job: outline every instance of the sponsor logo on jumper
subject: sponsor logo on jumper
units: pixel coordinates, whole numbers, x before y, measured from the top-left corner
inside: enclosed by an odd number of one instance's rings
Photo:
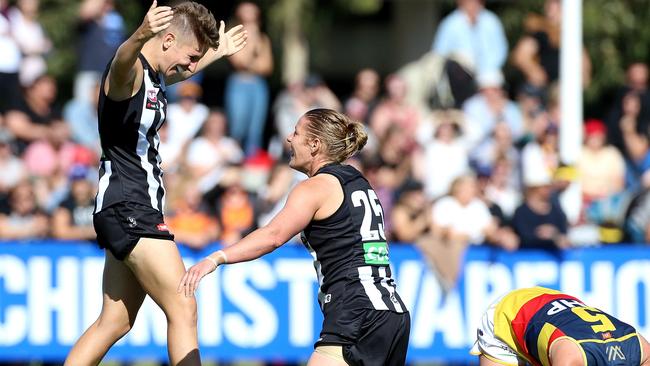
[[[389,264],[388,247],[386,242],[369,242],[363,243],[364,249],[364,259],[366,264]]]
[[[158,110],[159,108],[158,100],[157,95],[158,91],[154,89],[155,90],[147,90],[147,93],[146,98],[147,96],[146,107],[147,109]]]
[[[133,228],[137,226],[137,222],[135,218],[128,216],[127,219],[129,227]]]
[[[168,227],[165,223],[161,223],[157,225],[157,229],[160,231],[169,231]]]
[[[606,348],[606,352],[608,356],[608,361],[622,360],[626,359],[624,354],[622,350],[621,351],[621,346],[617,345],[615,346],[609,346]]]

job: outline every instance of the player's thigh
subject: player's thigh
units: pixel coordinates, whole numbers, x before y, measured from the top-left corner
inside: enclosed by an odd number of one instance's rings
[[[133,325],[138,311],[146,295],[130,268],[124,262],[120,261],[113,256],[109,250],[105,250],[105,262],[103,276],[103,305],[100,320],[113,324],[123,326],[129,326]]]
[[[486,356],[482,354],[482,355],[479,356],[479,366],[502,366],[506,365],[506,364],[495,361]]]
[[[307,366],[346,366],[347,364],[344,359],[343,356],[342,346],[336,345],[328,346],[318,346],[311,356],[308,362]]]
[[[125,261],[132,270],[143,288],[162,309],[166,313],[185,306],[195,306],[195,298],[187,298],[177,292],[178,285],[185,272],[185,267],[175,243],[170,240],[147,238],[141,238],[138,243]]]

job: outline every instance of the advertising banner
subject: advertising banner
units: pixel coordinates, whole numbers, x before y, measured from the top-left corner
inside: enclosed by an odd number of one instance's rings
[[[560,253],[534,252],[505,252],[485,247],[472,246],[466,254],[463,275],[456,289],[444,292],[426,261],[411,245],[391,245],[390,258],[400,294],[410,310],[412,321],[409,361],[469,362],[476,359],[467,352],[475,340],[476,326],[485,308],[498,296],[512,289],[540,285],[565,291],[635,326],[642,334],[650,335],[650,248],[629,246],[575,249]],[[202,281],[197,296],[201,352],[204,359],[233,360],[303,361],[309,358],[321,327],[322,317],[316,301],[317,283],[311,257],[301,245],[288,244],[263,258],[249,263],[223,266]],[[78,337],[97,317],[101,309],[102,293],[103,252],[92,243],[46,242],[0,242],[0,360],[62,360]],[[121,360],[150,359],[166,360],[166,320],[161,310],[147,297],[131,331],[111,349],[107,358]],[[181,253],[188,266],[219,247],[212,246],[200,252],[181,247]]]

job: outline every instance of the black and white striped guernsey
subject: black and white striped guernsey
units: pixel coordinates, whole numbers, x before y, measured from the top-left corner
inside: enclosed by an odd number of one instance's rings
[[[165,120],[167,105],[165,90],[164,77],[154,71],[141,53],[138,57],[144,68],[143,82],[137,93],[130,98],[122,101],[115,101],[108,98],[102,86],[100,90],[98,106],[99,131],[102,150],[102,155],[99,170],[99,182],[95,205],[95,213],[115,204],[123,202],[133,202],[152,207],[161,212],[164,210],[164,196],[165,192],[162,179],[161,159],[158,150],[160,142],[158,131]],[[110,67],[110,62],[102,77],[103,86]]]
[[[332,164],[321,168],[316,174],[331,174],[338,179],[343,189],[344,199],[341,205],[333,215],[323,220],[312,220],[302,233],[302,241],[312,255],[319,282],[319,302],[324,312],[328,314],[328,304],[342,304],[345,309],[363,308],[378,310],[388,310],[404,314],[407,310],[396,290],[395,283],[391,276],[388,247],[384,231],[383,210],[375,192],[361,173],[351,166],[338,164]],[[341,306],[331,305],[336,309]]]

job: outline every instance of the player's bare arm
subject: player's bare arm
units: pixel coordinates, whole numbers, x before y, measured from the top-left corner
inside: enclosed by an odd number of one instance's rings
[[[214,271],[218,265],[226,263],[237,263],[256,259],[272,251],[281,246],[306,227],[324,204],[330,194],[331,186],[328,179],[321,176],[316,176],[300,183],[292,190],[283,209],[265,226],[254,231],[235,244],[224,249],[211,254],[205,259],[190,268],[182,278],[178,288],[178,292],[185,292],[185,296],[193,296],[200,281],[204,276]]]
[[[119,47],[111,64],[110,68],[104,88],[105,92],[110,99],[118,101],[130,98],[137,93],[143,78],[143,69],[141,64],[137,62],[140,52],[147,41],[163,30],[170,26],[173,15],[173,11],[171,7],[165,6],[157,7],[157,0],[154,0],[139,28]]]
[[[194,74],[200,71],[215,61],[225,56],[230,56],[238,52],[246,46],[247,32],[241,24],[231,28],[227,31],[225,31],[225,22],[221,20],[219,30],[219,45],[217,49],[209,48],[205,54],[200,59],[196,68],[193,72],[188,70],[166,77],[165,82],[169,85],[182,81],[189,78]]]

